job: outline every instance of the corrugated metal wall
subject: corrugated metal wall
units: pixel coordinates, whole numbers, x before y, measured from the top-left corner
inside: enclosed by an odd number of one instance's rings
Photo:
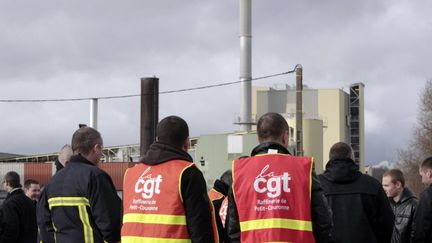
[[[22,186],[25,180],[30,179],[34,179],[38,181],[43,185],[47,184],[56,171],[55,166],[53,162],[41,163],[31,163],[28,162],[24,163],[0,163],[0,180],[3,180],[5,174],[10,171],[16,171],[20,176]],[[117,191],[123,191],[123,176],[127,168],[132,167],[137,163],[123,162],[115,162],[111,163],[99,163],[97,166],[109,174],[112,180]]]
[[[24,165],[24,174],[23,172],[24,181],[28,179],[32,179],[36,180],[42,185],[43,185],[47,184],[52,176],[53,172],[53,168],[52,163],[30,163],[26,162],[28,163],[23,163]]]
[[[14,171],[18,173],[20,175],[20,179],[22,186],[24,183],[24,164],[22,163],[0,163],[0,180],[3,181],[5,174],[10,171]],[[2,187],[1,189],[3,189]]]
[[[123,177],[125,172],[129,167],[133,167],[136,163],[121,162],[122,163],[114,162],[112,163],[99,163],[98,166],[100,168],[106,172],[110,175],[115,186],[117,191],[123,191]]]

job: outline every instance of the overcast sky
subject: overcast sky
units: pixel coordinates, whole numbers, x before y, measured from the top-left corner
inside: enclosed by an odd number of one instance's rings
[[[93,97],[140,94],[140,77],[160,77],[160,92],[239,80],[239,1],[227,0],[193,0],[85,1],[18,1],[0,0],[0,99],[47,99]],[[351,83],[363,82],[365,87],[366,139],[366,160],[370,165],[385,160],[396,162],[396,150],[405,146],[410,138],[417,116],[419,95],[426,81],[432,78],[432,17],[432,2],[427,0],[409,1],[388,0],[328,1],[254,0],[253,5],[253,78],[292,70],[298,62],[304,66],[304,84],[314,88],[347,88]],[[21,154],[46,153],[57,151],[63,144],[68,143],[78,123],[89,123],[89,101],[41,103],[0,103],[0,151]],[[192,135],[231,132],[239,128],[233,123],[240,110],[240,84],[230,86],[172,94],[160,95],[160,118],[173,114],[183,117],[190,125]],[[139,97],[130,98],[99,101],[99,127],[106,146],[139,143]],[[296,83],[294,74],[253,82],[258,86]]]

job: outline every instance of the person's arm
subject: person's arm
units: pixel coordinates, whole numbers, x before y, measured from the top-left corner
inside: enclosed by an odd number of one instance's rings
[[[2,225],[3,231],[1,236],[0,237],[0,242],[17,242],[20,231],[19,227],[19,216],[18,209],[11,201],[7,201],[7,202],[3,204],[2,210],[3,214],[3,220]]]
[[[333,242],[333,240],[331,232],[333,225],[332,217],[332,213],[325,196],[319,180],[314,171],[312,171],[312,182],[311,205],[311,210],[312,222],[313,234],[315,239],[317,243],[322,243]]]
[[[120,242],[121,219],[122,211],[122,207],[121,200],[118,196],[111,179],[108,174],[102,173],[91,179],[88,194],[92,216],[95,223],[102,235],[105,242]]]
[[[228,206],[226,219],[226,223],[225,223],[227,230],[228,242],[236,242],[234,243],[240,242],[240,238],[241,234],[240,227],[238,212],[235,201],[232,189],[232,187],[231,187],[228,193]]]
[[[411,242],[427,242],[428,238],[431,234],[432,226],[432,196],[429,190],[424,191],[420,194],[420,198],[414,216],[412,227],[412,235]]]
[[[49,206],[47,201],[47,197],[46,193],[47,189],[46,187],[41,193],[37,204],[37,222],[39,231],[39,235],[41,239],[42,242],[47,243],[53,243],[55,242],[54,235],[54,230],[52,221],[51,216],[51,211],[49,210]]]
[[[377,206],[377,216],[373,228],[377,237],[378,242],[386,243],[390,243],[394,227],[394,221],[395,217],[390,205],[389,201],[381,185],[379,187]]]
[[[213,234],[218,230],[213,228],[212,206],[208,197],[205,179],[200,171],[192,165],[183,172],[181,180],[181,192],[183,200],[183,203],[185,210],[187,226],[192,242],[214,242],[218,240],[218,237]]]

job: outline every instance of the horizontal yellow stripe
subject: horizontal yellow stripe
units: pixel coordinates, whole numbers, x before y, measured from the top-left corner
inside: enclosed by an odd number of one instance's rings
[[[144,242],[161,243],[189,243],[192,241],[189,239],[182,239],[162,238],[155,238],[147,237],[129,236],[122,236],[121,238],[121,242],[124,243],[140,243]]]
[[[278,228],[307,231],[312,231],[312,222],[310,221],[296,220],[289,219],[273,218],[271,219],[265,219],[253,220],[242,222],[240,224],[241,231],[246,231],[263,229]]]
[[[55,197],[48,199],[48,201],[50,210],[52,207],[61,206],[88,206],[90,205],[88,199],[83,197]]]
[[[140,214],[128,213],[130,214],[125,214],[123,217],[123,223],[140,223],[157,224],[161,224],[180,225],[186,225],[186,217],[184,216],[173,215],[151,214]]]

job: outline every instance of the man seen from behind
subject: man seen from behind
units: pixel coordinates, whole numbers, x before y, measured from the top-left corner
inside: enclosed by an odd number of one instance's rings
[[[331,242],[331,214],[328,209],[328,205],[313,169],[313,159],[309,157],[299,157],[290,155],[287,149],[289,138],[289,129],[288,124],[284,117],[277,113],[270,112],[263,115],[257,123],[257,136],[260,144],[252,150],[251,157],[233,161],[233,184],[228,196],[228,204],[227,229],[230,242],[300,242],[304,243],[317,242]]]
[[[123,224],[121,232],[121,239],[123,243],[134,242],[218,242],[218,236],[214,216],[213,208],[207,194],[207,188],[203,175],[193,162],[191,157],[188,153],[189,145],[189,129],[187,124],[182,118],[175,116],[168,116],[160,121],[157,126],[156,141],[152,144],[140,163],[127,170],[124,177],[123,209],[124,208]]]
[[[91,127],[84,127],[77,130],[72,137],[72,149],[74,153],[66,167],[57,172],[55,175],[45,187],[41,194],[38,204],[38,225],[40,230],[40,234],[43,242],[92,242],[97,243],[110,242],[120,242],[121,214],[121,201],[117,194],[116,190],[109,175],[105,172],[96,166],[99,162],[102,155],[103,141],[99,132]]]
[[[326,168],[323,174],[319,176],[323,189],[333,213],[333,220],[334,224],[333,233],[336,242],[341,243],[390,243],[394,225],[394,216],[387,197],[380,182],[374,178],[370,176],[362,174],[359,170],[359,166],[354,161],[354,154],[352,148],[347,144],[342,142],[338,142],[331,147],[329,154],[330,161],[326,164]]]

